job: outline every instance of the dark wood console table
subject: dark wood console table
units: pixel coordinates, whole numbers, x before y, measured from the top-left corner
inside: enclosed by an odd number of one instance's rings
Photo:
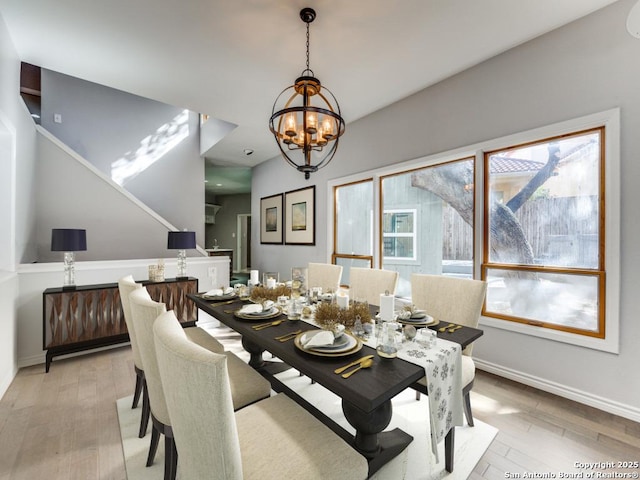
[[[46,350],[46,373],[50,370],[52,357],[130,341],[124,317],[117,283],[78,286],[74,289],[48,288],[43,293],[43,350]],[[194,325],[197,319],[197,308],[186,295],[198,292],[198,278],[167,279],[161,282],[141,281],[155,301],[167,304],[167,310],[173,310],[178,318],[184,326]]]

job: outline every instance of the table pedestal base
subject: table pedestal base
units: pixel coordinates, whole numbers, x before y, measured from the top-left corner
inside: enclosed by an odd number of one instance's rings
[[[382,432],[390,423],[392,416],[392,405],[390,400],[371,412],[366,413],[344,400],[342,404],[343,412],[347,420],[357,431],[352,445],[368,460],[370,476],[403,451],[413,440],[412,436],[397,428],[391,431]]]

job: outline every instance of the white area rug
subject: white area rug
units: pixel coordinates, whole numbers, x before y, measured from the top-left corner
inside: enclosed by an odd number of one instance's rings
[[[428,438],[428,403],[424,397],[421,401],[415,401],[415,391],[407,390],[393,399],[393,418],[388,430],[398,427],[412,435],[414,439],[407,449],[371,477],[376,480],[430,480],[435,479],[466,480],[498,432],[495,428],[476,420],[473,428],[466,426],[456,428],[455,441],[454,472],[450,474],[444,469],[444,443],[441,444],[439,454],[440,462],[436,464]],[[139,427],[141,408],[131,409],[132,396],[117,400],[117,406],[128,480],[157,480],[163,478],[164,462],[163,438],[161,439],[154,465],[145,468],[150,439],[150,432],[141,440],[137,435]],[[314,405],[346,429],[353,432],[342,413],[340,399],[317,384],[312,384],[307,377],[300,377],[295,369],[278,374],[278,378],[307,400],[311,399]],[[178,479],[180,476],[180,469],[178,465]]]

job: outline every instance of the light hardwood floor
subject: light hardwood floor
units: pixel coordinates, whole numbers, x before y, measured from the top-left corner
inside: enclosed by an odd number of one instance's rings
[[[126,479],[115,403],[116,399],[132,394],[135,381],[130,347],[119,348],[55,361],[46,375],[42,365],[21,369],[0,403],[0,480]],[[640,424],[483,372],[478,372],[471,399],[475,417],[499,429],[498,435],[473,472],[471,479],[508,479],[508,473],[536,473],[553,472],[560,478],[560,473],[577,472],[573,462],[640,461]],[[631,473],[640,471],[617,469]]]

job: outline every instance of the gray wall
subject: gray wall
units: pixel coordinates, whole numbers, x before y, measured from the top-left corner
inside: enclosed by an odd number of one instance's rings
[[[101,260],[118,260],[148,258],[162,258],[175,256],[175,251],[167,250],[167,227],[156,218],[125,196],[109,182],[97,175],[62,148],[43,135],[38,135],[39,162],[38,181],[35,189],[37,202],[37,229],[38,257],[40,262],[62,262],[62,253],[50,251],[51,228],[83,228],[87,230],[87,251],[76,253],[76,261]]]
[[[311,261],[327,261],[326,221],[327,180],[448,150],[617,107],[621,108],[621,264],[620,353],[615,355],[485,326],[485,334],[474,349],[474,356],[504,373],[551,390],[560,389],[566,394],[574,394],[597,403],[601,400],[612,406],[620,405],[640,416],[640,383],[638,379],[640,324],[636,319],[640,304],[635,293],[640,287],[640,255],[636,247],[640,232],[640,225],[635,219],[634,209],[640,202],[640,194],[636,185],[640,170],[637,154],[640,147],[640,93],[637,82],[640,77],[640,41],[630,36],[625,29],[626,17],[636,0],[622,0],[600,11],[516,48],[349,125],[333,163],[306,181],[279,157],[254,168],[252,218],[258,219],[260,197],[309,184],[317,184],[317,247],[264,246],[259,244],[258,228],[254,229],[254,259],[261,269],[282,268]]]
[[[187,136],[145,169],[131,176],[121,186],[177,228],[194,230],[201,245],[204,241],[204,163],[199,154],[199,119],[197,113],[189,112],[186,123],[175,125],[185,109],[172,106],[48,70],[42,69],[42,126],[112,179],[113,168],[118,161],[131,165],[135,160],[140,164],[145,157],[169,143],[177,131]],[[44,197],[50,197],[49,183],[65,181],[66,173],[54,173],[52,177],[42,179],[40,184],[44,190]],[[105,252],[95,250],[95,245],[90,247],[89,259],[106,259],[109,255]],[[62,115],[62,123],[54,123],[54,114]],[[109,233],[101,230],[94,233],[98,236]],[[88,202],[105,200],[96,198]],[[150,252],[154,257],[158,252]]]

